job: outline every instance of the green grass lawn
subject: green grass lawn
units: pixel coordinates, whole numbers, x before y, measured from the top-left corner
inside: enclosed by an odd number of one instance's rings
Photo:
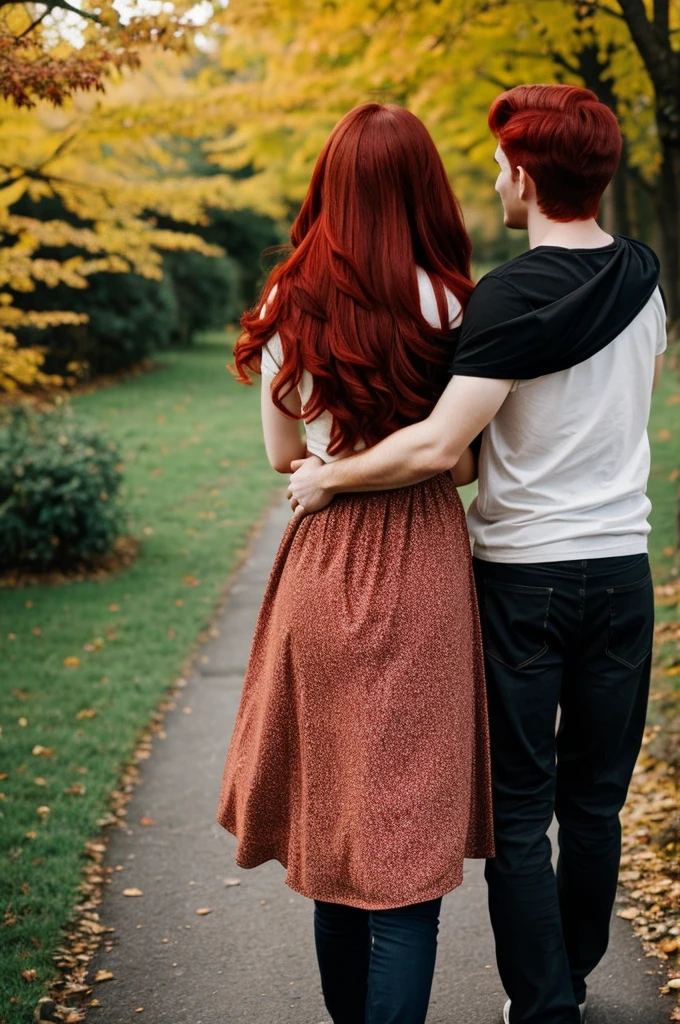
[[[660,582],[668,577],[677,558],[676,552],[675,521],[677,513],[677,496],[680,485],[680,382],[677,368],[668,365],[661,377],[653,403],[649,429],[652,452],[652,463],[648,492],[653,508],[650,520],[652,527],[649,544],[650,556],[656,580]]]
[[[205,627],[248,533],[281,480],[266,463],[259,424],[258,390],[236,385],[224,367],[231,349],[219,336],[186,352],[162,355],[164,367],[125,383],[74,399],[74,404],[117,438],[123,447],[130,533],[142,539],[141,555],[130,569],[108,580],[0,591],[0,639],[3,675],[0,697],[0,834],[0,948],[0,1022],[31,1022],[40,982],[53,976],[52,954],[77,895],[85,841],[96,832],[121,766],[132,752],[139,729],[147,723],[156,704],[178,674],[200,630]],[[27,985],[20,972],[36,969],[37,981]],[[65,658],[79,658],[79,667],[65,667]]]
[[[137,735],[180,670],[199,631],[206,625],[247,534],[281,480],[267,466],[261,439],[257,390],[237,387],[223,367],[231,352],[225,339],[218,336],[189,351],[165,355],[163,369],[77,399],[74,404],[117,438],[123,447],[131,533],[143,539],[140,557],[130,569],[108,580],[0,591],[0,640],[4,675],[0,695],[0,913],[0,1023],[29,1024],[42,982],[53,976],[52,954],[77,897],[85,841],[96,833],[119,771],[134,748]],[[657,393],[652,421],[653,465],[650,492],[654,505],[651,551],[657,579],[669,575],[673,557],[663,550],[673,545],[677,482],[669,478],[678,465],[680,405],[668,401],[680,391],[675,374],[668,372]],[[20,972],[35,969],[35,983],[23,982]],[[64,665],[67,658],[79,659],[77,668]]]

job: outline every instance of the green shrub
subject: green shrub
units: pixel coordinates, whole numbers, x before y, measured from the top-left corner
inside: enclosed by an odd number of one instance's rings
[[[173,328],[173,343],[182,346],[190,345],[196,332],[223,329],[227,323],[237,320],[242,311],[238,300],[239,274],[237,265],[227,257],[211,258],[195,252],[178,251],[167,253],[164,259],[164,272],[171,282],[175,297],[177,312]]]
[[[146,279],[138,275],[125,273],[99,273],[89,277],[89,288],[75,291],[62,284],[53,288],[39,287],[23,299],[23,304],[34,309],[65,309],[89,315],[89,322],[81,325],[64,325],[41,331],[22,329],[19,333],[21,344],[40,345],[46,348],[46,370],[62,374],[71,360],[86,364],[90,378],[118,371],[139,363],[156,351],[170,346],[177,317],[177,305],[171,282],[166,278],[160,281]]]
[[[18,406],[4,412],[0,424],[0,567],[39,570],[67,568],[90,561],[94,556],[109,553],[124,524],[119,495],[122,479],[119,466],[120,452],[117,443],[106,437],[91,424],[82,421],[68,411],[38,413]]]
[[[229,211],[219,210],[210,211],[210,225],[200,230],[202,237],[212,244],[220,245],[231,259],[238,263],[239,277],[239,292],[237,298],[238,312],[235,319],[239,318],[244,309],[250,307],[258,297],[269,269],[278,260],[274,257],[263,258],[263,251],[288,240],[288,231],[270,218],[246,209]]]

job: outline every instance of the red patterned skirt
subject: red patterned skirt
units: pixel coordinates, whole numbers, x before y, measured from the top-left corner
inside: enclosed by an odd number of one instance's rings
[[[237,863],[247,869],[274,858],[287,868],[287,885],[307,897],[369,909],[386,909],[437,898],[461,884],[464,858],[493,856],[489,747],[482,649],[465,513],[449,473],[412,487],[374,494],[340,496],[324,511],[290,523],[279,548],[258,620],[238,715],[226,763],[217,820],[238,838]]]

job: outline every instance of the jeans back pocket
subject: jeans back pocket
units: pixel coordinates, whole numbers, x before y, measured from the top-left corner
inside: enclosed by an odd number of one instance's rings
[[[529,586],[505,582],[491,578],[484,578],[483,623],[485,653],[514,671],[531,665],[548,650],[548,622],[553,588]]]
[[[613,659],[631,669],[636,669],[645,661],[652,651],[654,625],[654,594],[651,573],[647,573],[640,581],[607,588],[609,599],[609,629],[606,652]]]

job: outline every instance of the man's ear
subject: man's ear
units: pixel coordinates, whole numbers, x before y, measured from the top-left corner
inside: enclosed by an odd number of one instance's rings
[[[531,199],[535,196],[535,186],[533,180],[523,167],[518,165],[517,169],[518,175],[518,190],[519,198],[523,201],[527,201]]]

